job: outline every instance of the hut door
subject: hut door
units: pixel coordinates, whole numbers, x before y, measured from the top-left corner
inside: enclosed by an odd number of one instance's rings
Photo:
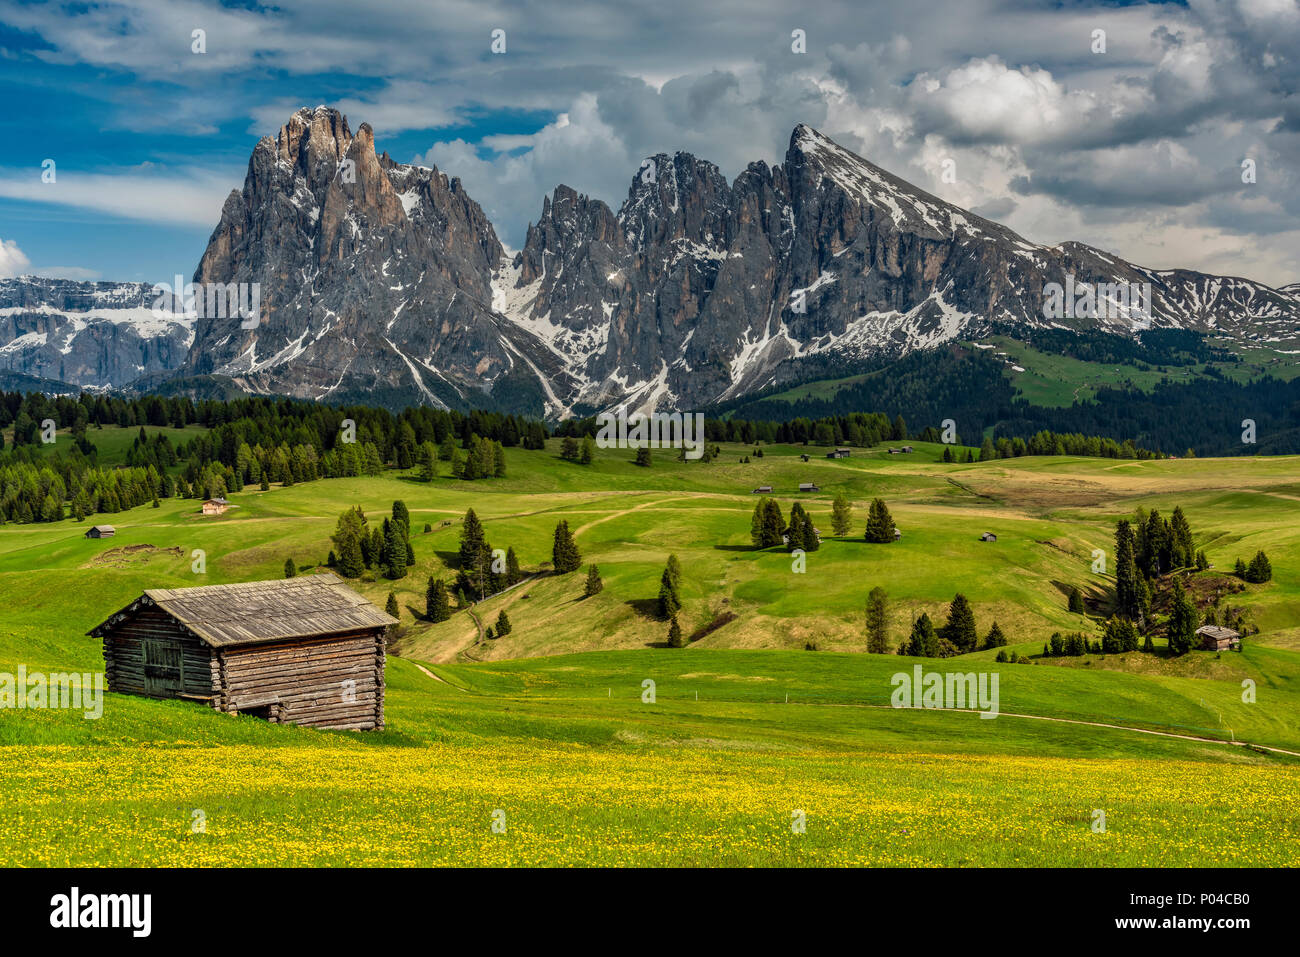
[[[146,639],[142,641],[144,664],[144,686],[146,694],[162,696],[172,696],[180,693],[182,689],[182,649],[178,642],[155,639]]]

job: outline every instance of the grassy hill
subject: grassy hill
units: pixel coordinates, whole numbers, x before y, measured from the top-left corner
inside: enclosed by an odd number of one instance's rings
[[[508,478],[466,483],[442,477],[428,484],[398,473],[241,492],[227,515],[203,518],[192,499],[112,515],[116,538],[86,541],[75,523],[0,526],[0,670],[100,670],[99,645],[83,633],[145,589],[280,577],[287,556],[305,573],[324,562],[338,513],[356,504],[377,521],[398,497],[410,507],[416,564],[400,582],[361,580],[354,587],[381,605],[393,588],[404,622],[388,664],[387,730],[369,735],[319,732],[215,714],[195,705],[109,695],[100,721],[63,711],[0,711],[0,797],[15,812],[0,816],[6,848],[32,847],[29,863],[896,864],[1291,864],[1300,859],[1292,839],[1300,808],[1296,758],[1218,742],[1300,751],[1300,595],[1296,592],[1295,457],[1138,461],[1036,458],[944,465],[939,445],[892,457],[879,448],[830,462],[816,448],[772,447],[745,465],[752,448],[727,447],[717,463],[678,463],[666,449],[640,469],[626,451],[600,451],[590,467],[559,460],[555,441],[544,453],[507,449]],[[1111,581],[1090,571],[1093,548],[1111,549],[1114,521],[1141,506],[1167,512],[1181,504],[1217,574],[1263,547],[1273,560],[1275,580],[1237,595],[1261,630],[1241,654],[1117,655],[996,664],[991,650],[944,661],[862,654],[864,598],[876,584],[889,592],[895,643],[923,610],[941,621],[956,590],[971,598],[981,636],[996,619],[1018,653],[1035,656],[1054,630],[1098,632]],[[513,633],[489,643],[466,610],[437,625],[420,620],[428,576],[451,577],[462,515],[473,506],[493,547],[513,546],[533,579],[472,609],[485,625],[508,607]],[[1001,716],[889,708],[893,674],[924,669],[999,673]],[[773,484],[786,513],[797,497],[826,537],[798,574],[785,551],[754,551],[748,543],[752,488]],[[668,553],[683,563],[683,630],[709,633],[681,651],[662,647],[667,627],[651,611]],[[599,564],[606,588],[582,600],[583,573],[548,574],[552,530],[565,517],[587,562]],[[895,545],[868,545],[860,536],[869,500],[884,497],[904,535]],[[855,503],[855,538],[830,537],[830,500],[842,488]],[[1067,612],[1065,594],[1076,584],[1093,598],[1090,617]],[[108,457],[113,429],[91,435]],[[807,814],[806,834],[790,830],[796,810]],[[1256,684],[1257,702],[1242,702],[1244,679]],[[495,810],[505,811],[506,833],[491,830]],[[1098,808],[1108,819],[1103,835],[1090,827]],[[793,490],[812,480],[822,491],[800,497]],[[204,811],[205,832],[192,831],[193,811]],[[655,703],[642,701],[645,680],[655,682]]]

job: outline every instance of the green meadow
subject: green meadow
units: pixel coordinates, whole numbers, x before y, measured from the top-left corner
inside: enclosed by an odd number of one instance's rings
[[[99,721],[64,711],[0,711],[0,830],[16,864],[363,863],[516,864],[1296,864],[1299,827],[1300,680],[1300,529],[1293,520],[1300,497],[1296,457],[1133,461],[1052,457],[945,465],[941,446],[918,444],[910,456],[867,448],[832,462],[816,447],[726,447],[715,463],[678,462],[668,449],[638,468],[627,451],[599,450],[590,466],[560,460],[555,439],[545,451],[507,450],[508,477],[470,482],[397,473],[239,492],[225,516],[202,517],[194,500],[172,500],[78,523],[0,526],[0,670],[99,671],[100,647],[84,633],[144,590],[282,577],[286,557],[305,575],[324,566],[338,514],[356,504],[375,522],[400,498],[410,508],[415,565],[396,583],[368,574],[353,587],[381,606],[393,591],[403,622],[389,644],[386,730],[367,734],[316,731],[215,714],[195,704],[108,695]],[[1180,504],[1214,568],[1197,576],[1212,582],[1261,548],[1271,557],[1275,579],[1234,596],[1257,628],[1242,653],[1130,654],[1044,660],[1041,647],[1056,630],[1099,636],[1113,579],[1093,571],[1094,550],[1112,551],[1114,522],[1142,507],[1167,513]],[[990,649],[944,661],[864,654],[865,595],[876,585],[887,591],[895,645],[922,611],[941,622],[956,591],[970,598],[981,638],[995,620],[1025,663],[997,663]],[[462,517],[473,507],[493,547],[514,547],[529,580],[435,625],[422,619],[428,577],[452,578]],[[998,673],[1000,716],[890,707],[894,674],[925,670]],[[749,545],[756,486],[772,485],[785,513],[800,500],[824,535],[801,569],[788,553]],[[667,555],[681,560],[684,649],[666,648],[667,627],[653,608]],[[552,532],[561,518],[574,530],[584,570],[560,577],[549,572]],[[904,536],[888,546],[862,540],[868,502],[884,498]],[[136,430],[91,430],[102,463],[121,460]],[[830,501],[842,489],[854,504],[854,536],[831,536]],[[596,597],[582,598],[586,565],[597,563],[605,586]],[[491,641],[481,631],[507,609],[514,630]],[[1067,612],[1067,594],[1077,585],[1089,599],[1089,615]],[[118,534],[101,542],[81,536],[90,523],[113,523]],[[204,810],[206,831],[192,830],[193,811]],[[816,482],[820,492],[799,496],[799,482]]]

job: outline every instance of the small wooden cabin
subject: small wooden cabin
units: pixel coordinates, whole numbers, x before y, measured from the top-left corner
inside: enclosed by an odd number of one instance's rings
[[[814,483],[800,483],[799,488],[799,492],[819,492],[820,488]]]
[[[344,584],[335,574],[329,573],[278,580],[172,589],[150,589],[87,634],[102,639],[108,690],[159,698],[181,698],[203,702],[222,712],[253,714],[275,722],[336,729],[373,730],[384,726],[385,634],[396,621]]]
[[[996,542],[997,538],[996,534],[990,532],[986,532],[981,535],[981,540],[987,542]]]
[[[201,508],[202,514],[207,515],[218,515],[222,514],[230,507],[228,501],[222,497],[205,500]]]
[[[1239,633],[1231,629],[1215,625],[1206,625],[1196,629],[1196,634],[1200,636],[1201,642],[1200,646],[1202,650],[1219,651],[1228,650],[1239,645],[1240,641]]]
[[[763,485],[753,490],[752,494],[767,494],[773,492],[773,487],[769,485]]]
[[[110,525],[96,525],[91,527],[85,532],[84,537],[88,539],[100,539],[115,536],[115,527]]]
[[[828,459],[833,459],[846,458],[851,456],[851,449],[847,448],[837,448],[832,451],[825,454]]]

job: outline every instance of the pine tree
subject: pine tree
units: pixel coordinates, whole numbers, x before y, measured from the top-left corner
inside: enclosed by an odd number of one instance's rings
[[[384,519],[384,542],[381,557],[381,570],[385,577],[391,580],[401,579],[407,575],[407,546],[402,525],[399,521]]]
[[[985,647],[990,648],[998,648],[1003,647],[1007,644],[1007,640],[998,623],[994,621],[986,637],[985,643]]]
[[[887,623],[888,615],[887,593],[877,585],[869,592],[866,609],[867,652],[877,654],[887,654],[889,649],[888,627]]]
[[[676,615],[672,615],[668,636],[668,646],[672,648],[683,648],[685,645],[685,639]]]
[[[589,570],[584,589],[584,597],[591,597],[599,593],[603,588],[603,582],[600,576],[597,564],[593,564],[589,566]]]
[[[338,570],[341,575],[347,578],[359,578],[365,570],[365,564],[362,553],[359,536],[356,531],[350,529],[335,539],[338,549]]]
[[[297,571],[296,565],[292,558],[286,558],[284,566],[284,578],[287,579],[296,577]]]
[[[508,617],[506,610],[502,609],[497,619],[496,628],[497,637],[502,637],[509,634],[512,630],[512,626]]]
[[[581,563],[581,555],[570,531],[567,520],[561,520],[556,527],[554,537],[552,563],[556,574],[566,574],[577,570]]]
[[[385,611],[391,617],[400,620],[400,607],[394,592],[390,591],[386,602]]]
[[[895,525],[887,507],[882,499],[877,498],[872,501],[869,511],[865,537],[868,542],[879,543],[892,543],[895,539],[894,533]]]
[[[565,436],[561,442],[561,446],[560,457],[567,461],[577,461],[579,456],[579,447],[577,442],[572,436]]]
[[[660,618],[666,620],[674,615],[682,608],[677,588],[674,582],[669,568],[665,568],[661,578],[661,584],[658,596],[658,610]]]
[[[832,526],[833,534],[838,537],[843,537],[852,533],[852,508],[848,498],[844,491],[840,490],[836,495],[832,507]]]
[[[1259,550],[1246,568],[1244,577],[1247,582],[1256,583],[1263,583],[1271,580],[1272,576],[1271,563],[1263,551]]]
[[[1119,614],[1134,621],[1142,621],[1138,573],[1136,561],[1132,528],[1127,520],[1117,522],[1116,533],[1116,607]]]
[[[978,643],[978,637],[972,608],[964,595],[958,592],[950,604],[948,618],[941,635],[949,641],[962,653],[974,651]]]
[[[1171,610],[1167,626],[1167,639],[1171,654],[1177,656],[1185,654],[1191,650],[1194,644],[1197,625],[1197,616],[1194,604],[1186,596],[1180,579],[1174,578],[1171,602]]]
[[[927,613],[923,613],[914,623],[908,641],[900,648],[900,652],[915,657],[939,657],[939,637]]]
[[[648,446],[642,446],[637,448],[634,460],[634,465],[645,467],[650,467],[652,463],[651,451]]]
[[[514,585],[523,580],[523,575],[515,552],[512,546],[507,548],[506,559],[506,585]]]
[[[433,622],[440,622],[448,620],[450,616],[450,608],[448,591],[444,581],[430,577],[426,594],[426,617]]]
[[[1082,614],[1086,613],[1086,608],[1081,590],[1076,586],[1071,589],[1069,594],[1068,607],[1069,612],[1073,613]]]
[[[459,569],[457,585],[480,600],[488,594],[490,569],[492,559],[490,546],[486,539],[483,527],[474,511],[471,507],[466,513],[461,532],[458,559]]]
[[[1235,563],[1234,572],[1235,576],[1244,580],[1246,576],[1247,570],[1246,564],[1239,556]]]
[[[985,436],[982,442],[979,454],[979,461],[984,462],[996,458],[996,454],[991,437]]]
[[[579,464],[591,464],[593,460],[595,452],[595,444],[593,439],[589,434],[583,437],[578,457]]]

